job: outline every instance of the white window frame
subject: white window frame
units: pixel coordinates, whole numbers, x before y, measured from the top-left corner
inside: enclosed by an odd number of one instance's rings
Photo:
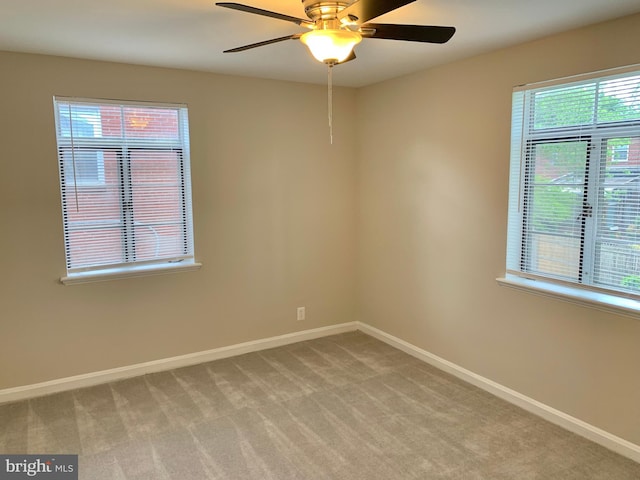
[[[640,137],[640,120],[635,120],[593,124],[534,131],[533,124],[533,92],[556,87],[592,82],[596,79],[606,80],[622,76],[640,75],[640,65],[627,67],[514,88],[512,119],[507,255],[507,268],[504,276],[497,279],[500,284],[533,293],[557,298],[640,319],[640,293],[597,284],[591,275],[595,268],[594,261],[596,249],[595,233],[597,226],[598,211],[585,211],[584,246],[579,278],[571,279],[532,271],[528,263],[526,249],[530,227],[526,226],[525,212],[528,192],[532,191],[527,180],[528,159],[531,155],[533,143],[549,141],[559,142],[577,140],[588,143],[586,161],[591,171],[584,182],[586,206],[599,208],[599,192],[604,191],[604,181],[599,173],[600,163],[608,155],[604,149],[607,139],[626,137]]]
[[[195,262],[193,240],[193,218],[192,214],[188,120],[187,105],[158,103],[119,101],[55,96],[54,101],[54,111],[60,180],[67,274],[59,279],[65,285],[185,271],[198,269],[201,265]],[[105,184],[104,151],[117,152],[121,162],[125,162],[120,168],[120,189],[129,191],[128,198],[122,197],[118,207],[123,223],[121,228],[124,243],[135,243],[135,228],[140,226],[125,219],[131,215],[132,184],[126,158],[136,149],[147,151],[171,151],[178,152],[181,190],[179,203],[175,208],[181,212],[182,248],[179,254],[160,254],[156,251],[157,258],[138,260],[128,253],[117,262],[98,259],[95,263],[76,265],[71,257],[71,237],[70,232],[73,227],[68,220],[67,210],[74,207],[67,198],[72,190],[76,194],[82,189],[100,190]],[[127,139],[125,134],[121,137],[103,136],[100,124],[95,123],[101,106],[110,107],[174,110],[177,114],[179,138],[175,140],[167,140],[160,137],[144,139]],[[93,118],[88,118],[89,123],[94,123],[92,136],[85,134],[73,135],[72,128],[65,128],[66,123],[61,120],[61,111],[70,104],[80,109],[95,110]],[[96,152],[97,174],[96,179],[86,179],[76,173],[75,158],[69,160],[68,155],[83,150]]]

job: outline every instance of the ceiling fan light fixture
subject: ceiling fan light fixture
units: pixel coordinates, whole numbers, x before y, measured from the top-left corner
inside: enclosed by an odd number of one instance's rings
[[[357,45],[362,40],[362,36],[357,32],[349,30],[333,29],[319,29],[310,31],[302,35],[300,39],[309,49],[312,55],[319,61],[325,63],[339,63],[347,59],[351,54],[355,45]]]

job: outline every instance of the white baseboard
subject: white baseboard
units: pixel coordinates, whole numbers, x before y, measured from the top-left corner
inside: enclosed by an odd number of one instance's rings
[[[521,408],[563,428],[588,439],[600,445],[639,463],[640,463],[640,446],[623,439],[585,422],[553,408],[466,369],[376,328],[361,322],[357,322],[357,329],[407,353],[439,369],[455,376]]]
[[[266,349],[341,333],[357,330],[357,322],[350,322],[341,324],[301,331],[224,347],[127,366],[58,379],[35,384],[0,390],[0,403],[17,401],[79,388],[87,387],[146,374],[169,370]]]

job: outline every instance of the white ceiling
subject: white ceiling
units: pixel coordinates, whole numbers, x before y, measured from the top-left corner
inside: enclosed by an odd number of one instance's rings
[[[207,71],[220,73],[323,84],[326,80],[326,67],[312,59],[305,46],[298,41],[286,41],[239,53],[222,54],[222,50],[307,30],[292,23],[215,6],[214,0],[0,0],[0,50],[28,52]],[[334,68],[333,80],[336,85],[360,87],[424,69],[431,66],[573,28],[634,13],[640,12],[640,0],[418,0],[374,20],[379,23],[390,23],[455,26],[458,31],[448,44],[438,45],[366,38],[356,49],[358,59]],[[241,3],[306,19],[301,0],[240,0]]]

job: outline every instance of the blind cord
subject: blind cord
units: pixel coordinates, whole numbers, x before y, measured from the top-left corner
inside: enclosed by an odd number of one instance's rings
[[[76,163],[75,152],[74,137],[73,126],[73,121],[71,109],[71,103],[68,104],[69,120],[69,127],[71,142],[72,171],[73,171],[74,197],[75,199],[76,213],[80,213],[79,212],[78,187],[77,186]],[[63,153],[62,162],[62,167],[64,171],[64,155]]]

